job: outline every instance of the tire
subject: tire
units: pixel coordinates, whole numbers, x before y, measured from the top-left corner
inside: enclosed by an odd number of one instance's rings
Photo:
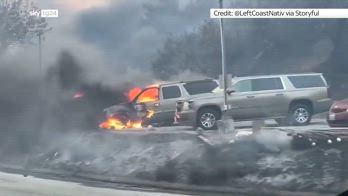
[[[311,107],[306,104],[300,103],[294,103],[290,108],[288,116],[288,123],[291,125],[297,126],[301,126],[308,125],[310,122],[312,118],[313,113]]]
[[[203,129],[206,130],[213,130],[217,129],[217,121],[221,119],[221,115],[220,112],[215,109],[211,108],[202,108],[204,109],[200,109],[197,116],[197,125]]]

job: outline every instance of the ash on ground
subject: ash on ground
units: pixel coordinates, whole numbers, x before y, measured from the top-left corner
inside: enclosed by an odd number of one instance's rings
[[[347,177],[347,168],[345,163],[348,159],[344,150],[348,145],[343,141],[334,145],[327,145],[307,146],[303,148],[294,148],[298,141],[294,142],[294,138],[278,131],[268,132],[261,132],[256,135],[250,136],[236,140],[232,143],[216,146],[211,146],[201,141],[193,134],[158,134],[154,133],[134,134],[117,134],[106,131],[85,133],[73,132],[60,137],[56,137],[31,155],[30,168],[48,169],[76,173],[82,172],[112,177],[119,176],[141,179],[199,185],[241,187],[270,187],[283,190],[302,191],[310,191],[341,192],[344,188]],[[17,159],[17,163],[22,162]]]

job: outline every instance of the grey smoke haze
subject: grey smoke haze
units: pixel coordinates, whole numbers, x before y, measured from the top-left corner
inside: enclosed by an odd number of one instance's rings
[[[45,43],[46,51],[44,59],[47,65],[52,64],[52,57],[58,54],[62,48],[68,48],[80,60],[85,68],[90,70],[90,79],[99,80],[109,84],[117,84],[121,75],[130,74],[137,79],[140,75],[133,72],[144,74],[143,70],[149,70],[152,63],[159,57],[158,51],[162,48],[165,41],[168,37],[176,37],[196,32],[205,21],[217,21],[209,19],[209,9],[218,6],[218,1],[204,0],[184,0],[162,1],[137,0],[133,1],[119,0],[108,1],[102,6],[78,11],[69,9],[61,2],[53,0],[49,1],[39,0],[39,4],[43,7],[56,7],[61,9],[60,19],[48,20],[55,30],[47,34]],[[234,54],[228,62],[238,69],[233,71],[239,73],[239,68],[248,70],[251,66],[247,59],[254,58],[264,64],[271,62],[263,62],[255,57],[270,53],[268,58],[282,58],[282,55],[290,58],[283,64],[290,65],[298,55],[302,65],[308,70],[325,61],[335,46],[334,40],[327,38],[331,33],[328,29],[336,29],[335,20],[265,20],[226,20],[227,28],[234,34],[235,40],[227,40],[228,51]],[[347,7],[347,3],[343,1],[313,0],[305,1],[297,0],[293,1],[283,0],[273,2],[267,1],[241,0],[224,0],[225,7],[256,7],[284,8],[309,7],[326,8]],[[262,34],[262,28],[273,29],[272,33]],[[312,42],[306,49],[300,44],[308,40]],[[285,24],[296,31],[289,32],[286,28],[281,28]],[[150,70],[143,78],[151,77]],[[274,41],[284,43],[279,45],[274,45]],[[291,54],[283,48],[291,48]],[[219,59],[218,50],[214,58]],[[211,64],[219,64],[215,59]],[[323,25],[324,30],[316,29]],[[279,54],[271,53],[270,48]],[[311,33],[306,33],[313,27]],[[132,69],[142,69],[136,72]],[[259,51],[258,47],[265,48]],[[255,48],[252,43],[256,43]],[[258,36],[261,32],[262,36]]]
[[[131,1],[112,1],[108,6],[92,8],[74,13],[70,10],[60,5],[55,1],[45,1],[41,0],[38,5],[47,8],[56,6],[61,9],[60,18],[47,20],[54,29],[45,35],[43,50],[44,73],[55,65],[61,51],[65,50],[74,57],[83,71],[85,79],[91,82],[95,82],[115,87],[122,87],[124,83],[150,83],[154,80],[150,65],[160,57],[158,50],[162,48],[166,38],[171,37],[175,42],[178,38],[188,35],[195,38],[205,20],[211,21],[209,17],[209,8],[218,6],[216,1],[183,0],[171,1],[147,1],[143,0]],[[298,20],[294,21],[284,20],[232,20],[226,22],[226,30],[231,33],[231,39],[227,41],[228,53],[232,54],[228,62],[231,66],[230,70],[236,73],[263,73],[267,70],[282,71],[280,65],[288,67],[287,71],[298,70],[299,65],[305,71],[317,69],[318,65],[329,62],[332,51],[345,49],[340,40],[334,40],[337,27],[337,20]],[[11,71],[13,78],[20,77],[17,81],[25,84],[26,79],[34,81],[39,77],[37,40],[33,39],[31,44],[11,46],[0,58],[0,69]],[[342,7],[347,6],[347,2],[341,1],[287,1],[283,0],[275,2],[263,1],[225,1],[226,7]],[[208,71],[213,69],[219,62],[219,40],[215,38],[209,40],[215,55],[211,56],[205,55],[204,50],[198,50],[202,53],[198,55],[187,55],[187,64],[180,64],[175,61],[162,63],[160,69],[165,70],[165,66],[196,66],[196,62],[191,59],[198,59],[202,54],[208,57],[209,67]],[[199,73],[194,69],[185,72],[176,78],[182,80],[193,75],[197,78],[207,75],[217,76],[219,70],[214,68],[213,74],[205,73]],[[188,47],[178,49],[169,55],[175,56],[177,54],[187,54],[191,51],[198,51],[192,43],[187,41]],[[2,83],[14,83],[11,79]],[[287,33],[288,28],[296,29]],[[342,64],[342,60],[336,63]],[[341,60],[344,55],[340,54]],[[24,97],[20,95],[17,99]],[[306,45],[301,43],[311,43]]]
[[[94,43],[107,54],[111,61],[126,65],[137,67],[149,68],[153,57],[155,57],[157,51],[161,46],[167,36],[181,34],[187,31],[192,31],[197,27],[205,20],[209,19],[209,8],[214,6],[216,3],[212,1],[196,1],[192,0],[182,1],[177,0],[171,1],[151,1],[137,0],[135,1],[123,1],[112,4],[109,7],[89,10],[82,14],[77,22],[78,28],[77,33],[81,35],[82,39],[88,42]]]
[[[45,39],[43,43],[43,73],[47,72],[50,68],[55,65],[62,50],[67,51],[84,71],[84,79],[91,83],[95,82],[117,88],[122,87],[126,83],[150,83],[154,80],[150,64],[162,57],[158,53],[167,38],[171,37],[175,41],[188,35],[197,40],[199,30],[207,19],[209,22],[209,8],[218,6],[216,1],[181,0],[171,1],[147,1],[143,0],[131,1],[113,1],[108,5],[75,12],[70,10],[54,1],[46,1],[40,0],[39,6],[47,8],[58,6],[61,10],[60,17],[56,19],[49,19],[48,21],[53,30],[45,35]],[[263,73],[267,70],[278,71],[282,70],[280,65],[288,67],[287,71],[298,70],[299,65],[303,71],[316,69],[320,65],[328,61],[333,51],[345,49],[340,40],[334,40],[337,27],[337,20],[298,20],[294,21],[286,20],[227,20],[226,25],[226,30],[231,33],[231,39],[227,41],[230,70],[235,73]],[[23,95],[11,95],[5,89],[9,89],[13,84],[12,91],[21,93],[26,92],[21,88],[16,89],[16,83],[28,85],[39,78],[37,40],[33,39],[31,44],[11,46],[0,58],[0,67],[4,76],[2,80],[5,85],[3,89],[3,103],[9,100],[15,104],[15,98],[11,100],[11,96],[21,99],[27,104],[31,101]],[[168,56],[174,56],[174,60],[177,54],[185,54],[188,60],[186,64],[174,61],[163,61],[158,70],[171,66],[187,69],[185,66],[197,67],[198,63],[194,61],[202,55],[208,58],[206,71],[212,70],[211,73],[202,73],[194,69],[189,70],[174,78],[182,80],[191,77],[200,78],[206,75],[216,76],[220,71],[214,68],[219,62],[219,38],[203,34],[215,53],[211,56],[206,55],[204,50],[197,50],[198,45],[192,45],[189,38],[183,48],[178,47]],[[347,2],[341,1],[291,1],[282,0],[276,2],[235,0],[237,1],[225,1],[225,7],[342,7],[347,6]],[[11,104],[4,104],[7,108],[17,108],[24,109],[18,105],[9,107]],[[190,51],[200,51],[200,54],[194,53],[190,56]],[[288,29],[294,29],[289,33]],[[301,43],[310,43],[306,45]]]
[[[48,115],[45,119],[46,143],[51,156],[58,161],[56,166],[75,164],[78,170],[82,163],[93,160],[92,165],[98,168],[94,172],[108,173],[112,170],[117,172],[128,172],[134,169],[129,163],[135,163],[136,167],[150,167],[151,171],[157,169],[153,166],[163,166],[159,180],[169,180],[167,172],[175,174],[183,163],[188,163],[186,167],[197,170],[193,175],[200,184],[207,185],[225,183],[231,186],[236,184],[227,177],[240,177],[252,173],[245,185],[250,188],[250,181],[254,180],[267,185],[267,179],[276,180],[275,175],[284,180],[284,168],[291,176],[295,173],[304,176],[311,187],[313,183],[321,186],[323,176],[314,165],[323,163],[322,156],[326,160],[323,165],[329,168],[338,169],[337,158],[333,161],[322,153],[298,155],[274,153],[270,158],[266,156],[263,160],[256,160],[261,156],[259,144],[241,143],[239,148],[230,148],[225,151],[212,151],[202,159],[201,154],[192,147],[192,141],[173,143],[158,139],[164,143],[152,148],[153,140],[142,140],[147,145],[133,145],[122,140],[118,143],[107,135],[84,134],[87,129],[82,129],[80,123],[87,120],[77,112],[94,113],[97,107],[89,102],[76,105],[72,102],[67,101],[76,90],[85,90],[91,93],[90,100],[102,100],[101,105],[110,101],[121,102],[122,90],[129,85],[143,83],[152,83],[153,75],[150,68],[153,61],[159,58],[157,51],[162,48],[165,40],[169,36],[176,42],[187,35],[195,41],[204,19],[209,21],[209,8],[216,7],[217,1],[186,0],[166,1],[139,0],[135,1],[124,0],[113,2],[106,7],[93,8],[75,13],[62,7],[60,18],[48,20],[53,30],[46,34],[43,44],[44,66],[43,72],[47,83],[44,102],[40,102],[38,61],[37,40],[33,39],[31,44],[13,46],[0,57],[0,127],[2,131],[0,138],[1,155],[8,155],[15,151],[28,152],[28,147],[38,141],[37,134],[40,130],[40,107],[44,104]],[[227,44],[232,54],[229,60],[232,70],[238,73],[262,73],[272,70],[281,71],[280,64],[288,66],[288,71],[296,70],[304,65],[308,66],[303,71],[311,70],[330,58],[333,51],[344,49],[345,39],[334,40],[337,27],[335,20],[294,21],[282,20],[234,20],[226,22],[227,30],[231,32],[232,37]],[[337,7],[346,5],[345,1],[322,1],[313,0],[304,2],[299,0],[261,1],[245,0],[225,1],[227,7]],[[209,40],[216,55],[207,56],[211,73],[216,75],[219,71],[214,66],[219,63],[219,41],[217,36]],[[177,165],[173,168],[171,163],[166,164],[168,152],[175,154],[181,149],[193,149],[185,157],[179,157]],[[198,73],[193,69],[174,77],[180,80],[204,77],[204,73]],[[171,54],[187,54],[200,48],[189,42]],[[39,0],[43,7],[58,6],[56,1]],[[304,164],[306,169],[286,167],[288,155],[290,155],[290,165]],[[292,183],[290,189],[307,189],[300,183]],[[174,61],[173,66],[186,65],[196,66],[195,61],[189,61],[185,64],[179,64]],[[345,62],[341,51],[337,64],[341,65]],[[327,68],[337,73],[341,70],[339,66]],[[278,167],[272,165],[279,157],[277,161],[286,162]],[[266,144],[271,136],[258,138]],[[196,59],[201,56],[191,55],[186,59]],[[197,155],[195,162],[191,162],[192,155]],[[315,179],[310,178],[312,173],[318,173]],[[332,174],[334,181],[340,181],[337,176]],[[75,131],[75,127],[79,133],[65,133],[71,131]],[[326,184],[321,190],[331,186]],[[165,61],[164,66],[172,65]],[[202,57],[205,51],[200,50]],[[334,172],[339,174],[341,169]]]
[[[77,22],[77,32],[84,40],[95,44],[105,52],[111,60],[127,65],[131,65],[139,67],[146,67],[151,63],[151,59],[156,57],[156,51],[163,45],[163,41],[169,36],[176,36],[188,32],[195,31],[205,20],[209,20],[209,9],[213,7],[218,7],[218,1],[202,0],[204,1],[190,0],[158,1],[135,0],[137,1],[117,1],[109,6],[88,10],[81,14]],[[255,1],[236,0],[232,1],[225,1],[225,7],[256,7],[287,7],[291,8],[300,7],[316,7],[320,8],[333,7],[341,7],[347,4],[341,1],[329,1],[325,0],[315,1],[278,1],[274,2],[264,1]],[[243,30],[240,24],[231,27],[237,30]],[[246,29],[249,38],[251,37],[250,30]],[[234,20],[240,23],[244,20]],[[232,25],[236,23],[230,21]],[[278,35],[284,35],[279,32]]]
[[[108,33],[101,35],[95,34],[98,39],[113,40],[99,44],[87,37],[88,32],[94,33],[93,29],[101,30],[92,26],[96,23],[92,20],[88,20],[88,14],[97,13],[94,19],[99,23],[107,24],[113,21],[113,15],[107,19],[98,15],[108,8],[92,8],[84,13],[80,12],[74,13],[63,7],[59,7],[56,1],[39,1],[39,6],[45,8],[60,8],[60,18],[47,20],[53,30],[45,34],[43,42],[43,76],[40,73],[38,62],[38,42],[37,38],[32,39],[30,43],[12,46],[0,56],[1,86],[1,123],[1,127],[7,131],[2,132],[5,136],[8,131],[12,140],[8,140],[11,144],[4,143],[9,149],[11,145],[16,145],[15,138],[21,138],[25,141],[30,142],[30,135],[39,131],[40,111],[40,102],[39,83],[42,77],[45,77],[49,88],[44,92],[45,102],[49,114],[45,126],[57,130],[65,128],[59,120],[53,120],[64,118],[64,107],[62,101],[80,88],[88,89],[95,84],[97,89],[108,89],[107,92],[113,89],[122,89],[126,86],[142,83],[149,83],[153,82],[151,71],[139,70],[137,64],[142,61],[150,62],[150,57],[145,49],[149,47],[152,54],[161,44],[161,40],[174,30],[178,33],[184,31],[180,27],[183,23],[175,20],[175,15],[190,4],[174,2],[170,3],[154,2],[150,3],[136,2],[129,3],[128,1],[116,2],[110,5],[111,14],[115,14],[124,17],[129,21],[128,28],[125,32],[120,29],[114,29],[112,33]],[[153,10],[148,13],[143,12],[144,16],[150,19],[141,18],[139,14],[132,17],[124,15],[124,6],[144,10]],[[166,24],[167,19],[160,17],[167,12],[161,9],[165,7],[172,10],[170,15],[172,23]],[[192,28],[195,22],[200,23],[200,17],[187,21],[185,29]],[[108,44],[114,41],[124,42],[108,52]],[[59,67],[67,65],[67,70],[63,71],[64,77],[59,79]],[[144,26],[138,32],[136,27],[144,22],[153,23]],[[72,73],[72,67],[76,64],[78,73]],[[152,29],[156,30],[155,34],[149,33]],[[120,23],[124,20],[119,19],[114,21]],[[115,99],[115,104],[122,99]],[[191,19],[187,15],[184,20]],[[128,44],[133,47],[124,48]],[[155,46],[150,40],[156,41]],[[151,21],[157,17],[158,21]],[[167,29],[161,28],[163,24]],[[153,13],[158,17],[151,16]],[[87,27],[82,28],[83,24]]]

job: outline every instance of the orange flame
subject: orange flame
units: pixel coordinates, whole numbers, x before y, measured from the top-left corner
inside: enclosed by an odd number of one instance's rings
[[[138,99],[137,102],[140,103],[144,103],[148,102],[157,101],[158,99],[159,90],[157,89],[158,85],[152,85],[143,91],[138,87],[131,89],[128,93],[128,97],[130,101],[133,101],[138,95]],[[130,120],[125,123],[117,117],[113,116],[112,117],[108,117],[105,121],[99,124],[99,127],[103,129],[111,129],[118,130],[132,128],[142,128],[142,121],[132,121]],[[148,110],[146,114],[145,118],[149,119],[153,116],[155,112],[151,110]],[[139,93],[143,93],[140,96]]]
[[[114,116],[112,117],[110,117],[105,121],[99,124],[99,128],[106,129],[110,129],[117,130],[135,128],[143,128],[142,123],[142,121],[134,121],[128,120],[127,123],[123,123],[121,120]],[[154,115],[154,111],[150,110],[148,110],[145,117],[148,119],[149,119]]]
[[[126,127],[123,122],[118,119],[114,117],[111,117],[109,118],[105,121],[100,124],[99,127],[103,129],[124,129]]]
[[[160,85],[158,84],[153,84],[148,86],[147,87],[147,88],[156,87],[158,88]]]
[[[139,103],[143,103],[157,101],[158,99],[159,92],[158,91],[158,85],[152,85],[147,88],[149,89],[145,89],[143,92],[140,87],[136,87],[132,89],[128,92],[128,97],[130,101],[132,101],[139,95],[137,102]],[[138,94],[142,93],[141,94],[141,95]]]
[[[84,97],[84,93],[82,92],[78,92],[74,94],[73,97],[75,99],[79,99]]]
[[[129,101],[133,101],[138,94],[141,93],[142,89],[138,87],[136,87],[132,89],[128,92],[128,97]]]
[[[105,121],[100,124],[99,127],[103,129],[108,129],[119,130],[123,129],[138,128],[142,128],[142,122],[133,122],[129,120],[128,122],[124,124],[122,121],[114,117],[110,117]]]
[[[150,88],[146,90],[139,96],[137,101],[140,103],[143,103],[157,101],[158,99],[158,94],[159,96],[158,88]]]
[[[128,121],[127,123],[127,127],[125,128],[142,128],[142,122],[134,122]]]
[[[148,118],[150,118],[154,115],[154,111],[152,110],[148,110],[147,113],[146,118],[150,119]]]

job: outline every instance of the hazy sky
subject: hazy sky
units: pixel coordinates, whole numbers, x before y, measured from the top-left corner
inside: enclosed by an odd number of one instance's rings
[[[57,4],[70,9],[74,11],[79,11],[92,8],[94,7],[105,6],[110,3],[110,0],[55,0]],[[115,2],[118,0],[114,0]]]
[[[93,77],[102,78],[114,78],[130,69],[138,68],[140,71],[145,70],[149,71],[151,64],[156,58],[159,50],[163,45],[164,41],[171,36],[181,36],[186,32],[195,31],[204,21],[211,20],[209,16],[209,9],[218,5],[218,0],[37,0],[42,8],[54,8],[59,9],[60,14],[59,18],[53,19],[48,19],[49,24],[53,27],[53,31],[47,34],[45,44],[46,51],[44,57],[47,64],[55,59],[56,54],[62,49],[66,48],[73,52],[75,57],[81,60],[84,66],[93,69],[92,73]],[[272,2],[267,1],[241,0],[229,1],[225,0],[225,7],[297,7],[307,5],[300,0]],[[324,7],[331,4],[326,0],[318,0],[321,4],[313,3],[307,6]],[[247,42],[249,37],[245,36]],[[312,3],[318,1],[311,0]],[[275,35],[284,35],[279,33]]]
[[[39,6],[43,8],[50,8],[54,9],[55,8],[62,9],[66,9],[72,12],[76,12],[97,7],[103,6],[107,6],[111,1],[114,2],[121,1],[123,0],[36,0],[37,3],[38,1]]]
[[[102,66],[107,67],[108,72],[114,72],[123,69],[134,68],[145,69],[149,68],[158,51],[167,37],[172,36],[178,36],[188,31],[192,31],[209,18],[209,9],[217,4],[217,1],[177,0],[166,1],[156,0],[46,0],[37,0],[40,8],[44,8],[59,9],[59,18],[52,18],[48,19],[49,24],[53,27],[53,31],[47,34],[47,38],[45,43],[49,56],[53,56],[62,48],[66,48],[74,52],[76,57],[89,62],[93,62],[98,65],[98,69]],[[44,56],[46,57],[47,64],[53,58],[47,58],[48,54]]]
[[[166,38],[170,36],[179,36],[188,31],[192,31],[209,18],[209,9],[217,4],[217,1],[179,0],[161,1],[163,0],[47,0],[35,0],[38,4],[40,8],[49,9],[59,9],[59,18],[52,18],[46,19],[53,30],[46,34],[43,48],[45,49],[43,54],[44,62],[47,67],[53,64],[56,60],[57,55],[63,49],[68,49],[81,63],[85,68],[90,69],[91,77],[100,80],[109,80],[114,82],[115,78],[119,78],[127,72],[145,74],[140,70],[147,70],[149,75],[151,62],[155,59],[158,51],[162,46]]]

